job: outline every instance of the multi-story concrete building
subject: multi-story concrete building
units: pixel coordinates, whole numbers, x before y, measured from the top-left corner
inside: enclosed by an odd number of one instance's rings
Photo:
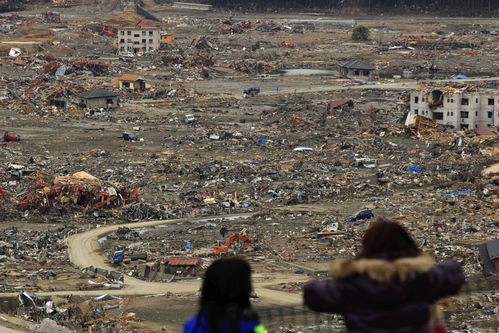
[[[118,29],[118,51],[120,55],[140,55],[160,49],[160,30],[158,27],[148,26],[150,27],[142,26],[132,26],[130,27],[123,27]]]
[[[458,129],[486,129],[491,126],[499,126],[499,91],[493,90],[468,91],[465,89],[445,88],[439,89],[425,89],[413,91],[410,96],[410,115],[420,115],[435,120],[438,124],[450,125]]]

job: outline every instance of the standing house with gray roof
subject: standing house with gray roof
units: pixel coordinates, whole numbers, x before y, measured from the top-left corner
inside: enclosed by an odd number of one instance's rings
[[[353,78],[366,79],[370,77],[371,73],[375,68],[368,64],[364,62],[357,60],[352,60],[344,63],[339,64],[339,70],[342,77],[349,78]]]
[[[499,239],[495,239],[484,243],[479,246],[479,251],[481,263],[484,270],[485,275],[499,275]]]
[[[103,88],[99,88],[80,94],[79,96],[81,99],[81,104],[84,108],[91,109],[105,108],[106,109],[114,109],[118,107],[119,97],[117,93],[107,90]]]

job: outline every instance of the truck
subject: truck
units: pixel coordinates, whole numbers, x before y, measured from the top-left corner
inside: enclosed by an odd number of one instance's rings
[[[112,260],[112,264],[115,265],[120,265],[123,261],[125,257],[125,251],[123,250],[117,250],[116,252],[115,250]]]

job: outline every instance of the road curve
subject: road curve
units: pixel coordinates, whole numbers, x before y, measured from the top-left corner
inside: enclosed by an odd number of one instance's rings
[[[73,235],[67,238],[66,241],[70,261],[75,265],[81,267],[85,267],[92,266],[107,269],[113,269],[99,252],[100,247],[98,239],[116,230],[120,227],[139,228],[190,221],[194,222],[211,221],[226,218],[244,218],[252,216],[253,213],[245,214],[222,215],[212,217],[160,220],[113,225],[96,228],[85,232]],[[167,293],[190,293],[198,291],[200,287],[200,280],[191,280],[166,283],[145,281],[125,275],[124,288],[120,290],[67,291],[62,294],[85,295],[101,295],[105,293],[116,295],[143,295]],[[272,290],[265,288],[265,286],[291,282],[300,282],[308,280],[306,276],[291,276],[275,279],[264,282],[255,282],[254,284],[256,293],[266,302],[272,304],[296,304],[301,302],[301,296],[296,294]],[[36,293],[42,295],[48,295],[61,294],[60,292]]]

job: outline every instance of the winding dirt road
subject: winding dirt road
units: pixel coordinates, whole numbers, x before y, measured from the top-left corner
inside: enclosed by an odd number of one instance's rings
[[[104,257],[99,253],[100,247],[98,240],[121,227],[138,228],[189,221],[193,222],[214,221],[224,219],[248,218],[253,214],[236,214],[199,218],[191,218],[150,221],[106,226],[97,228],[68,237],[66,241],[70,261],[75,265],[83,268],[90,266],[113,270]],[[200,289],[200,280],[191,280],[166,283],[145,281],[125,275],[124,282],[124,288],[117,290],[78,290],[43,292],[36,292],[40,296],[62,296],[67,295],[98,296],[105,294],[120,296],[135,296],[168,293],[182,294],[195,292]],[[308,277],[304,275],[286,275],[263,281],[254,281],[255,291],[262,301],[268,304],[285,305],[292,305],[301,303],[301,295],[268,289],[267,286],[283,283],[308,281]],[[19,324],[17,318],[9,318],[5,314],[3,320],[13,323],[18,327],[28,330],[28,324]],[[17,297],[19,293],[0,293],[0,297]],[[20,332],[4,327],[0,322],[0,332]]]
[[[100,247],[98,239],[116,230],[120,227],[139,228],[190,221],[195,222],[211,221],[215,220],[245,218],[252,216],[252,214],[238,214],[234,215],[229,215],[200,218],[193,218],[161,220],[114,225],[97,228],[78,234],[72,235],[66,240],[70,261],[75,265],[81,267],[86,267],[91,266],[113,270],[113,269],[99,252]],[[103,290],[65,292],[68,293],[86,295],[99,295],[106,293],[117,295],[140,295],[157,294],[169,292],[176,293],[189,293],[200,290],[200,280],[192,280],[167,283],[145,281],[125,275],[124,288],[120,290]],[[306,276],[289,275],[266,281],[254,281],[255,290],[262,300],[268,303],[275,304],[296,304],[301,302],[301,296],[295,294],[267,289],[265,286],[273,285],[285,282],[297,282],[309,280]],[[42,295],[45,293],[38,293]]]

